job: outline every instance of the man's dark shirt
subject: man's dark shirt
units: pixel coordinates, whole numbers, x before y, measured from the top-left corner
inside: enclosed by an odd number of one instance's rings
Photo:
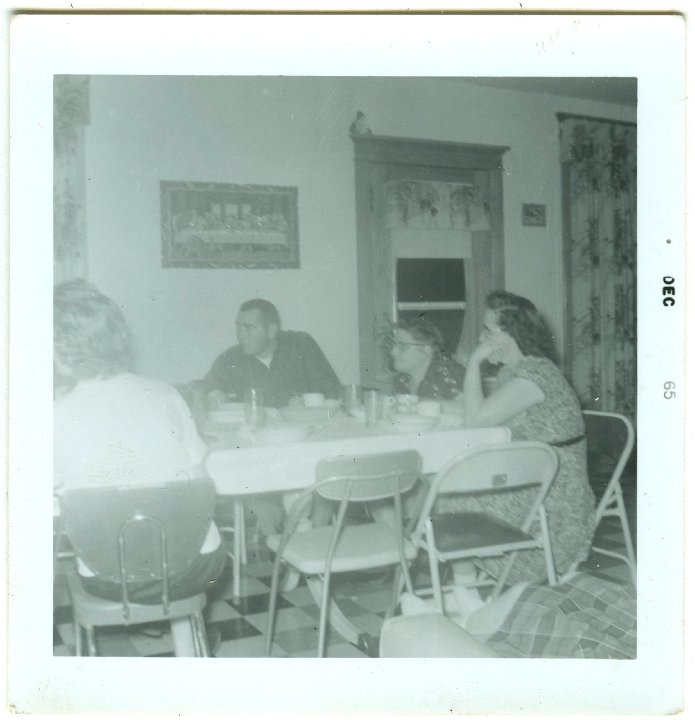
[[[291,395],[297,393],[319,392],[329,397],[338,397],[340,386],[338,378],[316,342],[308,333],[282,330],[277,337],[277,345],[269,368],[254,356],[245,355],[239,345],[228,349],[217,358],[204,381],[206,392],[220,390],[241,401],[246,390],[253,387],[262,389],[265,405],[272,407],[287,407]]]

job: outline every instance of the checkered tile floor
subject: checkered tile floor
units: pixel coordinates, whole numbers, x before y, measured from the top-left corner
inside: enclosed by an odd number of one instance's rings
[[[223,577],[206,611],[206,624],[219,630],[222,642],[216,657],[263,657],[264,637],[268,615],[269,590],[272,565],[269,553],[263,548],[250,544],[248,550],[249,562],[244,571],[241,598],[233,598],[230,573]],[[273,654],[278,657],[315,657],[318,638],[317,628],[319,612],[303,580],[296,589],[282,594],[279,600]],[[332,584],[334,596],[346,616],[359,628],[373,637],[378,637],[390,594],[391,580],[382,574],[335,575]],[[174,657],[173,648],[167,624],[162,622],[160,636],[154,636],[157,632],[145,634],[141,628],[103,628],[96,631],[99,654],[105,656],[127,656]],[[54,624],[53,639],[54,655],[73,655],[75,650],[70,606],[64,577],[58,569],[54,584]],[[609,580],[626,583],[631,581],[626,563],[593,552],[581,569]],[[612,518],[601,523],[595,543],[620,551],[624,545],[618,522]],[[364,653],[332,632],[328,639],[326,657],[367,657]],[[635,529],[633,497],[626,497],[631,525]]]

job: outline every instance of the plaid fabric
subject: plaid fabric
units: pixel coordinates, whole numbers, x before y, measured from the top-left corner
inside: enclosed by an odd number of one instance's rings
[[[500,628],[485,642],[502,657],[515,657],[632,659],[636,657],[636,598],[634,590],[584,574],[579,574],[562,584],[554,587],[530,586],[526,588]]]

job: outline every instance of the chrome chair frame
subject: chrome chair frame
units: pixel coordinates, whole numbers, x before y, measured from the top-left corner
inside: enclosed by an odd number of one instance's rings
[[[170,556],[170,546],[167,529],[161,519],[138,508],[138,502],[148,503],[142,499],[134,502],[130,516],[117,525],[111,523],[115,547],[115,557],[109,550],[109,557],[104,557],[107,578],[114,574],[120,584],[121,601],[108,600],[91,594],[85,588],[74,564],[69,567],[67,573],[68,588],[72,604],[76,654],[81,656],[83,649],[83,631],[86,632],[89,656],[97,655],[95,628],[103,626],[134,625],[188,617],[191,628],[194,652],[198,657],[209,657],[209,650],[202,612],[208,602],[205,592],[175,600],[170,597],[170,570],[189,562],[184,558],[178,558],[174,564]],[[142,573],[143,556],[136,558],[134,568],[129,559],[128,542],[132,543],[135,536],[128,540],[130,531],[148,525],[153,525],[159,546],[152,551],[152,569],[157,565],[158,572],[149,569],[146,579],[161,580],[161,597],[159,603],[149,604],[132,602],[128,585]],[[193,532],[188,533],[182,547],[200,548],[202,540],[198,535],[212,516],[212,506],[214,491],[211,481],[201,480],[205,487],[194,488],[189,482],[171,483],[177,490],[192,499],[195,492],[198,512],[209,504],[209,511],[199,517]],[[85,528],[79,530],[80,494],[89,490],[66,491],[62,506],[65,511],[65,533],[72,543],[78,558],[86,548]],[[154,488],[139,488],[129,490],[134,493],[167,493],[167,485]],[[94,492],[122,492],[120,503],[127,504],[129,489],[104,488]],[[100,538],[98,552],[87,551],[95,560],[108,544],[108,540]],[[88,502],[87,508],[95,505],[93,499]],[[150,568],[150,559],[144,562]],[[151,504],[159,501],[150,499]]]
[[[625,441],[622,449],[617,456],[611,476],[597,505],[595,520],[595,530],[603,519],[609,517],[617,517],[620,522],[625,544],[625,554],[597,546],[592,544],[592,551],[621,560],[628,565],[633,583],[636,583],[636,556],[625,506],[621,482],[625,467],[633,451],[635,443],[635,430],[630,420],[622,414],[599,411],[592,411],[586,410],[583,414],[587,425],[592,422],[592,418],[607,420],[622,423],[626,430]],[[587,453],[591,454],[592,449],[589,445]]]
[[[558,583],[552,555],[552,546],[544,502],[558,469],[557,453],[547,444],[531,441],[518,441],[471,448],[455,455],[434,478],[411,540],[418,547],[425,550],[428,556],[432,587],[423,594],[433,594],[438,611],[444,613],[443,591],[438,564],[452,560],[509,555],[497,579],[485,584],[493,584],[492,597],[498,597],[505,584],[520,551],[541,548],[544,552],[549,584]],[[458,549],[444,550],[437,547],[437,540],[433,522],[435,503],[441,494],[471,495],[477,493],[491,494],[498,490],[531,488],[535,486],[539,488],[522,524],[517,529],[527,537],[508,542],[500,542],[470,547],[463,545]],[[505,473],[500,473],[494,462],[495,453],[534,453],[543,459],[544,467],[539,467],[540,478],[530,475],[511,466]],[[531,536],[532,526],[538,520],[540,527],[540,536]],[[457,477],[469,465],[473,466],[470,474]],[[461,521],[465,521],[466,513],[461,513]],[[482,513],[482,520],[489,516]]]
[[[317,493],[326,499],[338,501],[339,505],[325,556],[319,625],[318,657],[324,657],[325,651],[330,595],[330,581],[332,572],[346,572],[368,568],[373,565],[361,564],[346,569],[336,570],[333,565],[339,553],[339,544],[345,530],[345,519],[349,502],[362,502],[393,498],[395,513],[394,539],[398,554],[397,562],[388,562],[400,568],[409,591],[413,589],[408,567],[408,553],[414,558],[415,548],[409,545],[410,552],[406,553],[406,541],[404,537],[401,494],[413,488],[420,476],[421,458],[415,450],[409,450],[350,458],[358,468],[360,460],[367,462],[388,457],[395,462],[401,460],[411,464],[410,468],[397,467],[391,470],[363,472],[333,472],[334,464],[345,464],[346,458],[326,459],[317,468],[318,480],[299,494],[294,501],[280,537],[267,539],[275,554],[272,577],[265,654],[270,657],[272,649],[281,566],[285,559],[285,553],[300,519],[306,514],[312,494]],[[359,526],[350,526],[349,530],[355,531]],[[396,572],[394,582],[401,576]],[[384,485],[391,486],[388,490],[383,489]],[[376,491],[370,485],[382,489]]]

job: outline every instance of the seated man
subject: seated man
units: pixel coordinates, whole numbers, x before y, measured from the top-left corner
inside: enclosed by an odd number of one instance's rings
[[[308,333],[281,330],[280,318],[275,306],[264,298],[245,301],[240,307],[236,322],[236,333],[239,344],[226,350],[215,361],[203,382],[208,405],[212,407],[230,398],[242,400],[247,389],[256,388],[262,390],[264,405],[271,407],[287,407],[293,394],[316,392],[335,398],[340,394],[340,383],[334,371],[315,340]],[[262,535],[274,535],[281,528],[284,516],[281,498],[271,495],[250,497],[246,505],[257,517]],[[291,503],[294,493],[286,496],[287,505]]]
[[[241,304],[236,323],[236,333],[239,344],[226,350],[215,361],[204,380],[204,386],[209,404],[214,405],[229,398],[243,400],[245,391],[255,387],[262,391],[265,405],[271,407],[286,407],[292,395],[313,392],[322,393],[328,397],[338,397],[340,386],[338,378],[315,340],[308,333],[282,330],[278,311],[271,302],[261,299],[252,299]]]

